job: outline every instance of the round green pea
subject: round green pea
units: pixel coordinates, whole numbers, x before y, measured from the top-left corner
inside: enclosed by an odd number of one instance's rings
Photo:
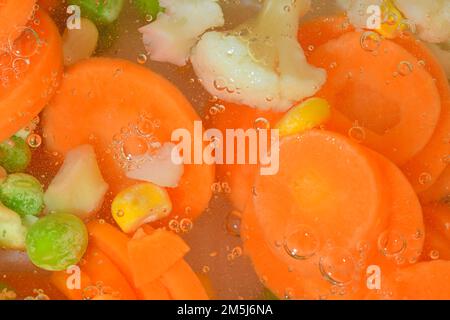
[[[17,136],[13,136],[0,144],[0,165],[9,173],[23,172],[28,166],[31,160],[31,151],[28,145],[25,140]]]
[[[44,206],[44,194],[43,189],[39,181],[30,175],[22,173],[15,173],[17,174],[12,174],[7,177],[0,186],[0,201],[5,206],[19,214],[23,217],[27,215],[38,215],[42,210]]]
[[[44,217],[32,225],[28,232],[26,240],[26,247],[28,255],[33,264],[40,268],[51,271],[59,271],[67,269],[69,266],[77,264],[80,261],[86,250],[88,242],[88,233],[86,227],[81,219],[73,215],[61,213],[55,213]]]

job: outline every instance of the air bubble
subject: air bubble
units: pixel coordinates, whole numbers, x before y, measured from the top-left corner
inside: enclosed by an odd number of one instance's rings
[[[372,52],[376,51],[380,47],[381,41],[381,37],[378,33],[371,31],[365,31],[361,36],[360,40],[360,44],[363,49],[367,51]]]
[[[379,237],[377,242],[379,251],[386,257],[392,257],[397,256],[403,253],[406,249],[407,245],[407,241],[403,236],[398,233],[394,231],[390,232],[391,231],[386,231],[381,233]]]
[[[356,274],[357,268],[356,264],[353,257],[350,252],[346,249],[340,248],[330,248],[327,253],[319,259],[319,269],[324,279],[334,285],[341,286],[349,284],[354,278]]]
[[[293,229],[296,229],[287,235],[284,240],[284,248],[288,255],[296,259],[303,260],[307,259],[315,255],[319,248],[320,242],[313,229],[306,225],[300,225]]]

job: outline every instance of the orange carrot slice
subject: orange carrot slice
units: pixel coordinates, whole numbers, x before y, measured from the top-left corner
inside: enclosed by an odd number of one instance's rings
[[[179,128],[186,128],[193,137],[194,121],[200,120],[195,111],[183,95],[167,80],[143,67],[124,60],[103,58],[91,58],[83,61],[69,68],[58,93],[46,109],[43,116],[43,127],[48,149],[64,154],[75,146],[85,143],[94,144],[99,158],[99,164],[104,177],[114,194],[137,181],[125,178],[123,167],[128,165],[129,161],[124,156],[129,149],[138,146],[150,145],[150,147],[138,150],[143,153],[153,148],[158,143],[170,142],[173,131]],[[197,216],[207,207],[211,194],[211,185],[214,179],[214,167],[210,165],[184,165],[184,173],[177,188],[167,188],[174,206],[173,210],[178,216],[193,218]],[[135,148],[132,154],[136,158],[138,152]],[[169,222],[171,216],[159,224]]]
[[[131,282],[133,278],[128,253],[128,244],[129,238],[123,233],[116,228],[109,224],[96,220],[88,223],[87,226],[90,238],[90,242],[100,249],[104,253],[105,253],[108,257],[128,279]]]
[[[224,135],[227,129],[234,129],[269,128],[274,126],[281,117],[282,113],[263,111],[245,106],[220,101],[208,106],[206,111],[208,115],[206,125],[209,128],[215,128],[220,130]],[[222,185],[227,182],[229,189],[229,197],[236,209],[242,212],[251,193],[253,182],[258,166],[250,164],[225,164],[216,166],[216,179]],[[226,188],[222,188],[224,192],[227,192]],[[226,158],[226,149],[224,155]],[[235,147],[235,155],[237,151]]]
[[[418,41],[412,36],[405,35],[396,39],[395,42],[407,49],[417,60],[422,62],[424,68],[433,78],[440,95],[441,108],[440,117],[435,130],[430,140],[422,150],[405,164],[401,167],[413,186],[416,192],[422,192],[431,187],[448,165],[450,153],[450,86],[443,68],[430,51],[422,42]]]
[[[144,300],[170,300],[171,298],[167,289],[159,279],[152,282],[147,283],[140,287],[136,289],[139,299]]]
[[[446,201],[450,199],[450,166],[447,166],[445,170],[441,173],[437,180],[435,181],[431,187],[419,194],[420,199],[422,203],[427,204],[434,202]]]
[[[92,281],[87,274],[81,271],[80,276],[80,288],[70,288],[67,283],[68,279],[71,275],[65,272],[67,271],[59,271],[57,272],[53,272],[50,278],[50,282],[62,293],[70,300],[84,300],[83,290],[91,285],[92,285]]]
[[[402,173],[395,165],[385,158],[380,155],[368,150],[377,161],[383,175],[384,187],[388,193],[389,200],[388,211],[388,224],[383,232],[379,234],[376,243],[372,244],[377,246],[377,261],[372,263],[383,267],[383,272],[388,272],[387,269],[391,268],[396,268],[417,262],[421,254],[423,247],[425,235],[425,228],[423,220],[422,209],[416,194],[406,177]]]
[[[185,254],[190,250],[187,244],[177,235],[169,231],[158,229],[149,235],[138,239],[131,239],[128,243],[128,253],[135,286],[140,287],[157,279],[178,261],[183,258]]]
[[[320,130],[312,130],[299,135],[282,138],[280,145],[280,172],[273,176],[257,176],[255,182],[255,193],[249,213],[245,210],[244,219],[247,224],[242,229],[247,249],[264,283],[276,294],[281,297],[313,299],[323,295],[329,295],[333,283],[351,283],[351,289],[347,293],[349,297],[359,290],[362,273],[356,261],[360,260],[358,246],[363,243],[375,244],[378,235],[387,227],[387,196],[382,187],[382,176],[377,163],[362,147],[341,135]],[[333,261],[339,265],[333,275],[331,265]],[[376,247],[372,245],[366,256],[374,253]]]
[[[434,260],[439,259],[450,260],[450,207],[445,204],[431,204],[423,207],[426,228],[424,248],[422,258],[425,260]]]
[[[195,273],[191,268],[188,263],[183,260],[180,260],[170,268],[162,275],[161,280],[162,282],[168,290],[172,299],[177,300],[209,300],[208,296],[201,282]]]
[[[23,28],[32,17],[35,9],[36,0],[3,0],[0,6],[0,53],[8,44],[8,42],[13,41],[19,36]]]
[[[97,284],[97,283],[112,290],[117,297],[123,300],[136,300],[136,294],[133,289],[124,276],[108,257],[100,250],[93,245],[90,245],[84,257],[85,262],[81,266],[82,271],[87,273],[93,283]]]
[[[406,268],[400,269],[396,272],[387,275],[382,281],[382,289],[379,290],[380,294],[373,292],[368,295],[367,299],[385,299],[408,300],[446,300],[450,299],[450,261],[434,261],[430,262],[422,262]]]
[[[19,38],[14,43],[14,47],[10,53],[0,53],[0,69],[2,86],[0,84],[0,141],[7,138],[29,123],[43,108],[49,101],[58,85],[62,72],[63,64],[61,39],[57,28],[51,19],[46,13],[40,11],[35,15],[39,24],[30,23]],[[18,1],[7,1],[8,5]]]
[[[432,136],[438,123],[441,109],[439,93],[431,75],[420,67],[417,59],[405,49],[390,40],[379,41],[379,48],[375,51],[366,51],[361,43],[365,34],[358,32],[350,32],[321,46],[314,51],[309,60],[312,64],[326,69],[328,73],[328,80],[317,95],[326,99],[333,108],[332,117],[327,127],[351,136],[400,165],[404,164],[424,148]],[[348,57],[348,52],[352,52],[352,58]]]

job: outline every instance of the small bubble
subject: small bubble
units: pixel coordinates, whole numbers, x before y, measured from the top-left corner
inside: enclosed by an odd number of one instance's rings
[[[349,251],[345,249],[341,248],[330,248],[326,254],[319,259],[319,269],[324,279],[334,285],[340,286],[345,285],[351,282],[355,276],[357,267],[353,257]]]
[[[42,143],[42,138],[39,134],[31,133],[27,138],[27,144],[32,148],[38,148]]]
[[[356,124],[348,130],[348,136],[352,139],[359,143],[362,143],[366,138],[366,134],[365,129],[357,124]]]
[[[168,226],[170,230],[175,232],[178,233],[180,232],[180,228],[179,223],[177,220],[173,219],[171,219],[168,224]]]
[[[365,31],[361,36],[360,40],[360,44],[363,49],[367,51],[373,52],[377,50],[380,46],[381,42],[381,37],[378,33],[371,31]]]
[[[414,67],[413,66],[409,61],[402,61],[398,64],[397,69],[398,73],[403,76],[407,76],[408,75],[412,72]]]
[[[190,232],[193,228],[193,223],[191,219],[187,218],[184,218],[180,221],[179,226],[180,230],[184,233],[186,233]]]
[[[230,235],[238,237],[240,236],[241,220],[241,216],[240,212],[233,210],[226,216],[226,220],[225,225],[227,231]]]
[[[401,235],[394,231],[390,232],[391,231],[386,231],[381,233],[379,237],[377,242],[379,251],[385,256],[388,257],[398,256],[405,251],[407,246],[407,242],[405,238]]]
[[[433,260],[438,260],[440,255],[439,251],[437,250],[431,250],[429,254],[430,258]]]
[[[140,64],[145,64],[147,62],[147,58],[148,59],[146,54],[141,53],[141,55],[140,53],[137,57],[137,62]]]
[[[418,179],[420,184],[423,185],[429,184],[432,180],[432,178],[431,174],[427,172],[422,172],[424,173],[421,173]]]
[[[206,274],[207,273],[210,271],[210,267],[206,265],[202,267],[202,272]]]
[[[292,257],[296,259],[304,260],[309,258],[315,255],[318,249],[320,244],[319,240],[316,236],[314,230],[310,227],[306,225],[300,225],[295,228],[295,230],[286,236],[284,242],[284,248],[287,253]]]
[[[263,117],[259,117],[255,119],[254,124],[254,128],[258,130],[265,129],[267,130],[270,129],[270,121]]]

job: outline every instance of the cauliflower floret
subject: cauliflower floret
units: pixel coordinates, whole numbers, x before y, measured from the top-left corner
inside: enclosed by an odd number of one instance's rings
[[[425,41],[432,43],[442,43],[450,40],[450,0],[394,0],[396,5],[405,15],[409,20],[415,24],[420,38]]]
[[[260,12],[257,17],[229,32],[209,32],[203,35],[196,47],[192,50],[191,61],[196,73],[209,93],[225,101],[248,105],[256,108],[283,111],[288,109],[296,102],[312,95],[320,89],[326,79],[326,74],[324,70],[310,66],[307,62],[303,51],[297,40],[297,32],[300,17],[308,11],[310,6],[310,0],[266,0]]]
[[[160,13],[155,21],[139,29],[143,36],[144,45],[152,60],[163,62],[168,62],[179,66],[183,66],[187,63],[191,49],[197,41],[199,36],[209,29],[215,27],[219,27],[224,25],[224,19],[222,9],[216,0],[160,0],[160,5],[165,8],[164,12]]]

